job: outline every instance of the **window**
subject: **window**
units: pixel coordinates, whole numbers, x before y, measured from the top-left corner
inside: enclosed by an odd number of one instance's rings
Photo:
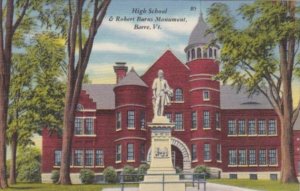
[[[74,153],[74,165],[77,166],[83,166],[83,150],[75,150]]]
[[[276,135],[277,133],[276,120],[269,120],[268,123],[268,134],[271,135]]]
[[[277,157],[277,150],[275,149],[270,149],[268,152],[269,165],[277,165],[278,164]]]
[[[128,111],[127,116],[127,127],[130,129],[135,128],[135,112],[133,111]]]
[[[191,151],[192,155],[192,161],[198,160],[197,159],[197,146],[194,144],[192,144],[192,153]]]
[[[175,130],[183,130],[183,114],[181,113],[176,113],[175,116]]]
[[[256,133],[256,127],[255,120],[249,120],[248,123],[248,134],[251,135],[255,135]]]
[[[95,156],[96,161],[95,159],[95,165],[98,166],[104,166],[104,155],[103,150],[97,150],[95,151],[96,157]]]
[[[214,57],[217,58],[217,49],[214,49]]]
[[[141,144],[140,147],[140,161],[143,162],[146,160],[145,157],[145,144]]]
[[[203,128],[210,128],[210,115],[209,111],[204,111],[203,114]]]
[[[206,58],[207,58],[207,49],[205,50],[203,50],[203,57]]]
[[[213,56],[213,52],[212,48],[209,48],[209,58],[212,58]]]
[[[121,112],[117,112],[116,115],[116,129],[118,130],[122,128],[121,125],[122,121],[121,123]]]
[[[190,59],[190,51],[188,51],[187,58],[188,62]]]
[[[84,134],[83,127],[83,118],[75,118],[75,127],[74,134],[76,135],[80,135]]]
[[[222,160],[221,157],[221,144],[217,144],[217,148],[216,157],[217,161],[221,161]]]
[[[256,165],[256,150],[254,149],[250,149],[249,152],[249,165]]]
[[[261,135],[265,135],[266,133],[266,121],[264,120],[258,120],[258,134]]]
[[[259,165],[266,165],[267,164],[266,161],[266,156],[267,158],[266,154],[266,150],[264,148],[263,150],[259,150]]]
[[[77,104],[76,110],[79,111],[83,111],[84,109],[83,105],[81,104]]]
[[[199,48],[197,48],[197,58],[201,58],[201,49]]]
[[[121,144],[118,144],[116,147],[116,160],[117,162],[121,161],[122,157],[121,159],[122,155],[121,157],[122,154],[121,151],[122,153],[121,148],[122,150]]]
[[[134,160],[134,145],[132,143],[128,143],[130,144],[127,144],[127,160],[130,161]]]
[[[204,144],[204,159],[205,161],[210,160],[211,160],[210,148],[210,144]]]
[[[140,127],[141,129],[145,129],[146,128],[145,119],[145,111],[141,111],[140,116]]]
[[[85,150],[85,166],[93,166],[94,158],[94,150]]]
[[[235,120],[228,120],[228,135],[236,135],[236,125]]]
[[[209,101],[210,99],[210,95],[209,91],[205,90],[207,91],[203,91],[203,100],[205,101]]]
[[[235,150],[229,150],[229,165],[237,165],[237,151]]]
[[[247,150],[243,149],[238,151],[239,155],[239,165],[246,165],[247,163],[246,155],[246,151]]]
[[[220,121],[221,123],[220,118],[220,113],[218,112],[216,112],[215,117],[215,125],[216,129],[220,130],[221,128],[221,124]]]
[[[60,166],[61,164],[61,154],[62,154],[61,150],[55,150],[54,153],[54,165],[56,166]]]
[[[195,59],[195,49],[192,49],[191,54],[191,58],[192,60]]]
[[[191,129],[197,129],[197,113],[198,112],[194,111],[192,113],[191,119],[192,117],[192,125]]]
[[[173,121],[172,117],[172,113],[165,113],[165,115],[169,120],[171,123]]]
[[[90,135],[94,134],[94,119],[92,118],[87,118],[85,122],[86,122],[86,134],[88,135]]]
[[[175,101],[183,101],[183,93],[182,89],[176,89],[175,92]]]
[[[238,130],[238,134],[241,135],[245,135],[246,133],[245,120],[239,120],[238,123],[238,127],[239,125]]]

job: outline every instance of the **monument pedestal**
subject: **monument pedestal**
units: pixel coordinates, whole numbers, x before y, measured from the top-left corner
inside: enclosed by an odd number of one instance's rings
[[[145,175],[144,180],[139,186],[139,191],[185,191],[185,183],[179,181],[179,175],[177,175],[172,163],[171,140],[171,132],[175,125],[168,120],[165,116],[156,116],[148,126],[151,128],[151,161],[149,170],[147,171],[147,175]]]

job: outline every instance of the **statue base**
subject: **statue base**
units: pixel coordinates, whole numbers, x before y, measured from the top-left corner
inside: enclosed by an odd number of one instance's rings
[[[151,160],[150,167],[145,176],[144,181],[140,183],[139,187],[139,191],[185,191],[185,183],[179,180],[179,175],[177,175],[172,163],[171,142],[171,132],[175,125],[175,124],[171,123],[167,117],[163,116],[155,116],[151,123],[147,124],[151,129]]]

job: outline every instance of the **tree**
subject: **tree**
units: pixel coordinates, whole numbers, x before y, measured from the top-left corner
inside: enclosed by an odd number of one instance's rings
[[[11,151],[11,164],[9,182],[12,184],[16,183],[16,155],[18,146],[26,146],[33,143],[31,140],[33,133],[39,133],[41,128],[46,127],[52,130],[58,130],[62,125],[63,98],[64,96],[65,87],[62,80],[60,79],[63,75],[63,69],[60,67],[65,58],[64,44],[60,43],[60,38],[53,33],[44,33],[40,34],[36,34],[31,41],[31,44],[26,47],[24,53],[14,54],[12,61],[9,109],[9,116],[7,136]]]
[[[300,62],[295,60],[300,40],[300,21],[297,17],[296,10],[300,8],[296,6],[296,1],[264,1],[260,0],[252,3],[243,5],[238,9],[239,14],[248,26],[242,27],[236,27],[234,19],[226,5],[221,3],[214,3],[209,9],[209,15],[208,20],[212,27],[210,31],[216,33],[216,39],[212,44],[218,41],[222,45],[221,54],[221,60],[223,64],[222,72],[216,77],[225,83],[229,81],[232,85],[237,86],[239,91],[243,87],[248,91],[249,95],[253,94],[258,91],[265,95],[273,107],[279,118],[281,123],[281,182],[297,182],[294,166],[293,133],[293,127],[298,116],[300,107],[300,100],[296,108],[293,107],[294,101],[292,96],[293,92],[293,79],[300,76],[296,75],[299,70],[299,66]]]
[[[75,112],[82,86],[82,84],[85,72],[90,56],[95,36],[103,20],[111,0],[87,1],[79,0],[75,1],[69,0],[67,8],[65,5],[65,1],[61,1],[62,8],[59,7],[59,2],[55,2],[54,8],[44,15],[44,19],[47,19],[47,16],[51,15],[55,19],[48,22],[48,27],[54,25],[60,28],[62,33],[67,38],[67,57],[68,55],[66,92],[65,99],[63,124],[62,147],[62,158],[61,163],[59,184],[71,184],[70,175],[70,161],[72,142],[74,128]]]
[[[12,49],[13,39],[20,25],[24,20],[27,10],[30,6],[29,0],[19,0],[15,2],[14,0],[6,0],[4,5],[3,0],[0,0],[0,62],[0,188],[7,188],[6,171],[6,132],[7,126],[8,104],[9,98],[10,76]]]

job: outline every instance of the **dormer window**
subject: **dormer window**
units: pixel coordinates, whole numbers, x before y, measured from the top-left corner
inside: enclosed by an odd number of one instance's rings
[[[201,48],[197,48],[197,58],[201,58]]]
[[[210,94],[208,90],[204,90],[206,91],[203,91],[203,100],[205,101],[209,101],[210,99]]]
[[[175,101],[183,101],[183,90],[179,88],[175,90]]]
[[[214,49],[214,57],[217,58],[217,49]]]
[[[203,58],[207,58],[207,49],[203,51],[204,55],[203,53]]]

